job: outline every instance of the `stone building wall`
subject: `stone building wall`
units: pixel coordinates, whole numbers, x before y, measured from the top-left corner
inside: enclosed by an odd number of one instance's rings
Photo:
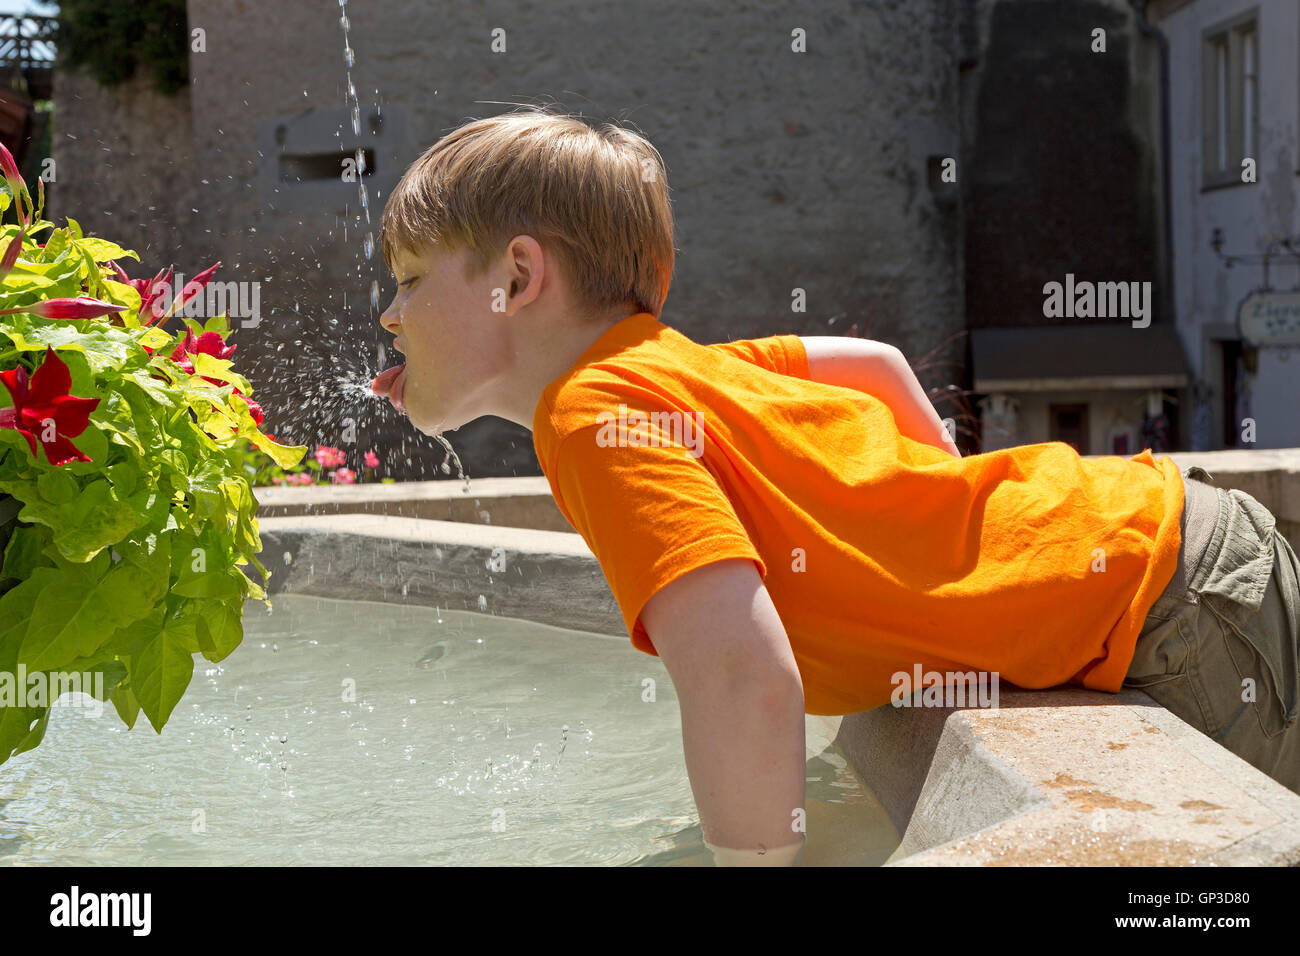
[[[205,260],[219,245],[202,231],[202,216],[192,211],[198,203],[199,167],[196,163],[189,91],[183,87],[174,97],[157,92],[147,74],[138,74],[122,86],[106,89],[88,75],[58,71],[54,83],[54,109],[51,145],[55,179],[48,186],[46,218],[62,226],[66,216],[77,220],[85,232],[101,235],[139,253],[142,263],[121,263],[130,276],[152,275],[170,263],[192,274],[211,262]]]
[[[1154,322],[1172,321],[1169,289],[1162,270],[1158,63],[1156,47],[1138,33],[1130,5],[1123,0],[977,0],[980,56],[967,75],[964,207],[966,251],[965,304],[972,327],[1076,324],[1074,318],[1046,319],[1043,313],[1043,284],[1073,273],[1081,280],[1152,281],[1154,293]],[[1106,52],[1092,51],[1092,30],[1099,28],[1106,32]]]

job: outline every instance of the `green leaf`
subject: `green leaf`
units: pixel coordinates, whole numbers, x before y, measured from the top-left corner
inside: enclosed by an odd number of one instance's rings
[[[129,684],[129,677],[128,680],[118,684],[110,695],[110,699],[127,729],[132,729],[138,717],[140,706]]]
[[[145,647],[155,640],[164,628],[165,606],[157,603],[149,613],[117,631],[98,651],[99,655],[122,657],[129,659],[135,656]]]
[[[117,660],[105,660],[98,657],[73,660],[61,669],[64,673],[82,675],[78,678],[81,691],[103,702],[108,702],[114,689],[127,677],[127,670],[125,664]],[[97,674],[101,675],[99,683],[94,679]]]
[[[33,749],[41,742],[45,734],[48,724],[50,707],[47,705],[40,708],[26,708],[16,709],[24,712],[39,711],[40,716],[30,731],[23,736],[16,744],[8,756],[14,756]]]
[[[0,598],[0,765],[12,755],[32,748],[39,742],[44,732],[41,721],[47,717],[48,707],[15,706],[19,698],[17,656],[18,647],[40,585],[23,582]]]
[[[169,624],[130,661],[130,680],[134,694],[156,732],[160,733],[191,680],[193,671],[193,658],[183,631],[186,625],[174,628]],[[190,639],[193,639],[194,626],[191,622],[188,626]]]
[[[256,443],[259,451],[273,460],[278,467],[285,468],[291,468],[297,465],[305,455],[307,450],[307,445],[291,446],[284,446],[269,439],[262,433],[254,429],[254,437],[250,439]]]
[[[37,488],[42,498],[46,503],[54,505],[62,505],[72,501],[80,493],[80,486],[70,473],[63,469],[55,468],[40,474],[37,480]]]
[[[125,249],[114,243],[100,238],[84,237],[77,240],[76,244],[91,255],[96,263],[101,263],[124,258],[130,258],[140,261],[139,255],[134,251]]]
[[[207,377],[231,384],[245,394],[251,393],[251,386],[245,378],[232,370],[233,362],[225,359],[220,359],[205,353],[195,353],[190,356],[193,362],[196,376]]]
[[[3,563],[0,567],[0,578],[9,578],[23,580],[28,579],[35,568],[47,563],[40,553],[49,540],[50,530],[38,525],[29,525],[16,528],[4,552]]]
[[[36,491],[37,481],[0,481],[0,491],[6,491],[25,503],[18,519],[31,523],[40,523],[52,529],[54,542],[64,556],[73,561],[85,562],[108,546],[122,539],[132,531],[137,522],[136,510],[115,495],[108,481],[101,479],[92,482],[68,503],[56,505],[45,502]]]
[[[34,612],[19,652],[19,660],[30,671],[61,668],[74,659],[90,656],[109,640],[117,629],[133,622],[149,611],[150,603],[130,587],[139,569],[128,566],[124,574],[118,567],[103,567],[111,564],[106,553],[86,565],[70,567],[64,570],[43,568],[33,571],[33,581],[40,575],[48,582],[37,597]]]
[[[47,240],[41,254],[41,259],[46,262],[57,261],[63,257],[71,245],[72,238],[68,229],[56,229]]]
[[[243,636],[242,623],[242,601],[214,603],[210,606],[203,621],[204,625],[199,631],[199,644],[204,657],[213,662],[220,662],[242,643]]]

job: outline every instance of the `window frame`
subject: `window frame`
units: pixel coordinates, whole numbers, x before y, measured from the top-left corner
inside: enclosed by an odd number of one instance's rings
[[[1252,142],[1257,153],[1259,146],[1259,96],[1263,86],[1261,81],[1260,20],[1258,5],[1202,29],[1201,54],[1202,191],[1246,184],[1241,177],[1246,142]],[[1245,39],[1251,36],[1254,96],[1249,135],[1246,130]],[[1220,50],[1226,63],[1226,91],[1220,75]],[[1219,157],[1226,154],[1226,165],[1220,168]],[[1227,108],[1221,111],[1221,96]]]

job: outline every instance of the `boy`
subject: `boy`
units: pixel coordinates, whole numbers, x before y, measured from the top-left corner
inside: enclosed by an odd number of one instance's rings
[[[979,671],[1031,689],[1070,683],[1117,693],[1128,677],[1183,718],[1295,790],[1300,788],[1300,731],[1295,731],[1300,562],[1254,498],[1184,479],[1172,461],[1149,454],[1087,460],[1059,441],[961,457],[899,350],[858,339],[785,335],[702,347],[659,322],[674,266],[673,224],[662,158],[646,139],[621,128],[530,110],[467,123],[442,139],[411,165],[386,203],[381,232],[384,256],[400,285],[381,320],[407,361],[378,375],[373,387],[428,435],[492,414],[532,428],[537,455],[561,511],[599,559],[636,649],[661,657],[679,696],[686,763],[706,842],[720,863],[792,864],[802,845],[805,760],[804,714],[850,714],[888,703],[901,673]]]

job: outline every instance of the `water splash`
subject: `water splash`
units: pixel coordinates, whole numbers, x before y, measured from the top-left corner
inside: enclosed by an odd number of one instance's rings
[[[310,406],[320,410],[333,419],[341,419],[359,403],[365,405],[379,398],[371,389],[372,380],[386,367],[386,350],[381,342],[377,350],[378,368],[338,369],[339,355],[301,356],[320,368],[315,388],[310,390],[303,404],[304,411]],[[345,100],[348,107],[354,136],[361,135],[361,106],[351,71],[356,65],[356,57],[350,38],[351,23],[347,13],[347,0],[339,0],[339,24],[343,34],[344,59],[347,67]],[[359,145],[355,148],[354,159],[358,177],[358,202],[360,213],[354,217],[346,213],[342,222],[344,241],[347,242],[347,225],[354,220],[359,224],[363,214],[367,225],[371,224],[370,198],[364,175],[368,170],[365,149]],[[470,481],[458,456],[445,435],[434,435],[435,439],[447,453],[438,468],[443,475],[450,475],[453,462],[465,493],[469,493]],[[375,316],[381,313],[379,280],[371,279],[368,301]],[[360,247],[367,262],[374,257],[375,243],[373,231],[367,229]],[[405,459],[408,466],[416,464],[409,452]],[[379,116],[381,108],[376,101],[375,115]],[[344,311],[347,307],[346,293],[344,293]],[[301,348],[304,343],[300,340],[294,343]],[[400,449],[404,450],[408,447],[404,441]],[[380,92],[375,89],[376,100]]]

